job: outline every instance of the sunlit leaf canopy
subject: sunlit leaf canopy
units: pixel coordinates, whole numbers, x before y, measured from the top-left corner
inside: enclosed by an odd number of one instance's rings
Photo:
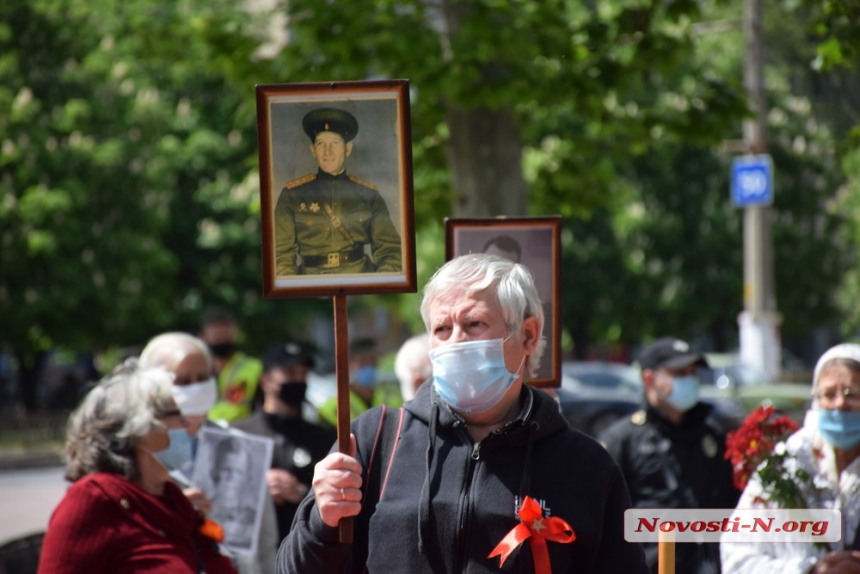
[[[670,332],[722,350],[736,345],[736,317],[742,306],[741,213],[729,204],[727,141],[739,139],[746,108],[743,78],[742,2],[707,0],[502,1],[276,0],[242,3],[219,0],[6,0],[0,15],[0,346],[26,363],[49,348],[92,350],[138,345],[160,330],[196,330],[200,312],[206,305],[223,304],[235,309],[251,352],[287,336],[304,336],[309,318],[331,316],[330,300],[266,301],[261,296],[255,84],[388,78],[410,79],[419,280],[423,284],[443,260],[442,220],[445,216],[563,214],[563,318],[566,352],[583,356],[594,348],[635,343]],[[777,294],[784,340],[799,345],[817,330],[851,335],[860,322],[855,300],[860,284],[853,269],[858,211],[858,84],[853,62],[859,36],[852,2],[786,0],[767,3],[766,23],[769,148],[778,172],[773,231]],[[419,330],[418,295],[352,297],[354,311],[383,306],[413,330]]]

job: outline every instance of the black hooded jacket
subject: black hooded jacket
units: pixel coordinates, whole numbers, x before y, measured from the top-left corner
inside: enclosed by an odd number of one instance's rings
[[[544,516],[559,517],[571,525],[576,538],[571,543],[547,542],[552,573],[647,573],[640,546],[623,541],[623,513],[631,502],[618,466],[596,441],[569,427],[555,402],[544,393],[525,386],[520,397],[521,415],[477,444],[471,439],[461,418],[447,408],[429,384],[423,384],[414,400],[406,403],[403,424],[382,499],[375,505],[375,493],[367,492],[361,514],[355,518],[353,544],[338,543],[338,530],[322,523],[312,493],[301,504],[290,534],[283,542],[278,557],[278,573],[319,573],[362,572],[366,564],[368,573],[534,573],[534,566],[529,540],[512,552],[501,568],[499,558],[488,557],[505,535],[519,524],[515,500],[527,495],[544,504]],[[366,470],[382,412],[376,407],[354,420],[352,428],[357,440],[357,458]]]
[[[619,465],[627,483],[635,508],[734,508],[741,493],[732,485],[732,466],[725,458],[725,437],[719,424],[712,416],[713,406],[703,403],[699,403],[686,413],[678,424],[672,423],[657,409],[650,405],[608,428],[599,438]],[[675,548],[676,571],[680,574],[715,574],[721,571],[718,543],[702,544],[678,544]],[[659,570],[657,544],[642,544],[653,574]]]

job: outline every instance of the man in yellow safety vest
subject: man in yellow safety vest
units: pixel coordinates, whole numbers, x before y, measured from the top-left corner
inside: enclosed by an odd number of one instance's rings
[[[200,338],[207,344],[213,356],[213,364],[218,386],[218,400],[208,414],[209,420],[231,423],[246,417],[254,410],[259,381],[262,373],[262,363],[257,359],[238,351],[237,341],[238,337],[238,326],[232,314],[225,309],[214,308],[207,311],[202,317]]]

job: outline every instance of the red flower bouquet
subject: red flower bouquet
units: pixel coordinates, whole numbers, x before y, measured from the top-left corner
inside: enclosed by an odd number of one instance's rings
[[[798,423],[785,415],[776,416],[774,406],[760,406],[751,413],[737,430],[727,435],[725,458],[731,461],[733,468],[733,483],[738,489],[743,490],[752,476],[757,475],[762,485],[763,495],[756,498],[756,502],[770,502],[781,508],[807,508],[799,485],[811,483],[811,477],[807,471],[800,469],[791,470],[785,465],[789,456],[781,442],[800,427]]]

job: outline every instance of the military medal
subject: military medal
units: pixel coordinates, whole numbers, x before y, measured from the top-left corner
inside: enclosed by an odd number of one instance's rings
[[[316,202],[312,202],[310,207],[310,211],[315,213],[319,211],[320,209],[320,207],[318,203]]]

